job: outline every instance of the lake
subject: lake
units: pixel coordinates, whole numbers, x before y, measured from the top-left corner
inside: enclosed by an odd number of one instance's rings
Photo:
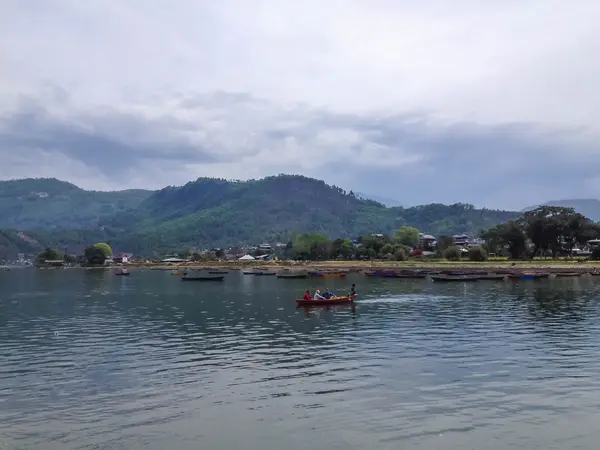
[[[424,449],[597,449],[600,431],[600,277],[513,282],[481,281],[476,283],[436,284],[429,280],[372,279],[356,274],[345,280],[289,280],[230,273],[224,282],[186,283],[164,271],[136,271],[129,277],[118,277],[109,272],[23,269],[0,273],[0,449],[110,449],[193,450]],[[355,308],[344,306],[318,310],[297,309],[294,301],[307,287],[345,291],[355,281],[359,295]]]

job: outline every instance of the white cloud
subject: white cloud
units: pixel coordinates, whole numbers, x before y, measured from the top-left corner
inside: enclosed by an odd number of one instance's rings
[[[280,172],[298,172],[331,179],[348,188],[390,196],[387,191],[400,190],[403,203],[462,200],[501,206],[534,203],[567,189],[570,196],[590,196],[590,191],[580,192],[597,183],[574,183],[559,174],[566,168],[583,176],[598,159],[597,139],[600,135],[600,63],[594,56],[600,49],[600,3],[592,0],[475,1],[341,0],[223,0],[216,2],[149,0],[10,0],[0,3],[0,131],[6,139],[0,143],[1,177],[43,174],[69,179],[90,187],[176,184],[198,176],[255,177]],[[555,179],[534,175],[515,183],[515,192],[490,179],[506,179],[525,172],[536,160]],[[441,173],[468,166],[471,186],[465,187],[464,174]],[[29,150],[32,160],[14,154],[16,144]],[[421,181],[429,187],[416,188]]]

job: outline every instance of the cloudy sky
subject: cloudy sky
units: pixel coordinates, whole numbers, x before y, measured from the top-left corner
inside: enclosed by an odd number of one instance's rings
[[[298,173],[319,178],[348,189],[395,199],[407,205],[435,202],[469,202],[482,207],[519,208],[551,199],[600,197],[600,4],[597,0],[507,0],[501,1],[447,0],[217,0],[1,0],[0,5],[0,179],[52,176],[92,189],[153,188],[180,184],[203,175],[245,180],[279,173]]]

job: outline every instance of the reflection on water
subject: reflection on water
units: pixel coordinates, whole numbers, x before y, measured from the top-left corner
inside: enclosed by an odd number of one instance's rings
[[[135,272],[129,277],[115,277],[109,272],[15,270],[0,274],[0,448],[21,449],[198,449],[278,449],[416,449],[597,448],[600,398],[598,389],[600,369],[599,308],[600,279],[590,278],[522,282],[496,281],[439,285],[427,280],[371,280],[357,275],[347,280],[301,280],[284,280],[231,273],[223,283],[182,283],[167,272]],[[358,304],[321,309],[297,309],[293,300],[307,288],[326,287],[343,292],[356,281],[360,295]]]

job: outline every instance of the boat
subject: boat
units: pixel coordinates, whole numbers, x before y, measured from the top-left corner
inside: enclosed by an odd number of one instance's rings
[[[181,277],[182,282],[183,281],[222,281],[225,277],[225,275],[213,275],[209,274],[203,275],[205,274],[197,275],[187,275],[187,274]]]
[[[305,300],[307,299],[295,299],[298,305],[306,306],[310,306],[340,304],[352,303],[357,296],[356,294],[351,296],[338,296],[323,300],[317,299]]]
[[[473,275],[446,275],[440,274],[442,275],[431,276],[431,279],[436,282],[462,282],[460,281],[467,282],[478,281],[480,277]]]
[[[123,269],[119,268],[117,269],[115,269],[113,273],[115,274],[113,275],[125,276],[129,276],[130,274],[130,273],[127,269]]]
[[[508,275],[508,279],[533,280],[549,278],[550,274],[551,273],[514,273]]]
[[[258,272],[257,271],[253,269],[251,270],[242,270],[242,274],[247,275],[254,275]]]
[[[170,275],[179,276],[183,276],[187,274],[187,271],[175,271],[170,273],[172,274]]]
[[[226,275],[230,272],[228,270],[216,269],[208,269],[208,273],[210,274],[219,275]]]
[[[276,274],[277,278],[281,278],[296,279],[308,278],[308,274],[305,272],[294,272],[290,270],[284,270],[277,273]]]
[[[343,272],[319,272],[317,276],[324,278],[343,278],[347,276],[347,273]]]
[[[581,273],[577,272],[561,272],[559,273],[555,273],[555,276],[558,278],[573,277],[577,277],[581,276]]]
[[[487,274],[483,274],[478,276],[479,280],[505,280],[507,275],[503,274],[493,273],[489,273]]]
[[[267,270],[261,271],[259,270],[254,273],[254,275],[259,276],[275,276],[276,274],[276,272],[271,271]]]

